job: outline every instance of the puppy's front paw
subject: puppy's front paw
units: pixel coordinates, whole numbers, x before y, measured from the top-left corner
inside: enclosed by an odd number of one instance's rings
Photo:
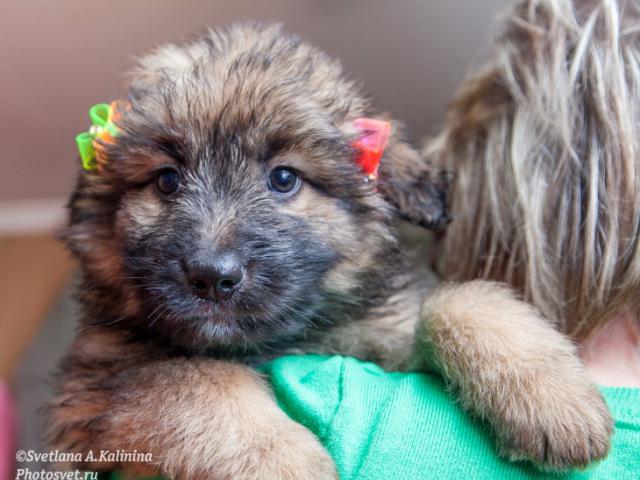
[[[600,394],[590,382],[573,344],[559,332],[531,305],[518,299],[511,290],[503,285],[486,281],[476,280],[462,285],[446,284],[438,287],[424,302],[422,312],[423,319],[417,333],[421,341],[419,355],[430,360],[456,390],[463,406],[489,422],[498,436],[501,453],[513,459],[528,459],[546,469],[560,469],[584,466],[607,455],[613,421]]]
[[[603,398],[594,386],[585,380],[543,391],[539,390],[532,395],[525,387],[520,393],[515,395],[508,412],[505,412],[505,423],[497,429],[502,453],[513,460],[530,460],[544,470],[559,470],[574,467],[584,467],[591,462],[604,458],[608,453],[613,426],[612,419]]]
[[[333,461],[316,437],[309,431],[299,424],[288,421],[277,428],[273,437],[260,453],[264,456],[259,468],[260,472],[257,478],[263,479],[286,480],[337,480],[338,476]]]

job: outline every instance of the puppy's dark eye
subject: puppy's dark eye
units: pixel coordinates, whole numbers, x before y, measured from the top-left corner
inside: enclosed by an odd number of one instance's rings
[[[269,177],[268,185],[271,190],[276,192],[290,194],[294,193],[300,188],[300,179],[297,173],[292,169],[285,167],[277,167],[272,170]]]
[[[167,168],[162,170],[158,172],[156,179],[156,186],[159,192],[165,195],[169,195],[175,193],[178,189],[180,185],[180,178],[179,174],[175,169],[171,168]]]

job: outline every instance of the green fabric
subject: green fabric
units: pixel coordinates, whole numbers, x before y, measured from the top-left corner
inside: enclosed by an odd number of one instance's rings
[[[262,371],[269,376],[280,405],[289,416],[315,432],[334,458],[342,480],[412,480],[416,479],[461,480],[519,480],[523,479],[550,480],[640,480],[640,389],[601,388],[616,421],[612,452],[605,460],[585,471],[576,471],[565,474],[545,474],[537,471],[525,462],[509,462],[498,457],[493,442],[484,425],[473,420],[450,399],[440,378],[435,376],[415,373],[387,373],[375,365],[347,357],[306,355],[279,358],[262,367]],[[122,478],[114,474],[112,480]]]
[[[334,458],[342,480],[405,480],[425,478],[442,479],[562,479],[619,480],[640,480],[640,389],[601,388],[616,420],[616,429],[611,453],[604,461],[584,471],[575,471],[564,475],[540,473],[525,462],[509,462],[498,457],[493,442],[484,425],[474,421],[450,399],[441,380],[435,376],[413,373],[386,373],[376,365],[341,356],[327,357],[309,355],[276,359],[262,368],[270,376],[278,401],[289,416],[315,432]]]

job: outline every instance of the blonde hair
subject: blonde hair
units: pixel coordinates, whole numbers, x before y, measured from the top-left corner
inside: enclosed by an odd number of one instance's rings
[[[640,10],[638,2],[546,0],[521,1],[511,12],[489,63],[465,82],[450,109],[444,131],[426,146],[426,158],[455,172],[456,178],[451,194],[453,222],[445,232],[440,269],[445,278],[461,280],[481,277],[503,280],[514,285],[564,331],[583,338],[610,317],[626,309],[638,310],[640,278],[639,231],[640,225],[640,166],[638,162],[640,126]]]

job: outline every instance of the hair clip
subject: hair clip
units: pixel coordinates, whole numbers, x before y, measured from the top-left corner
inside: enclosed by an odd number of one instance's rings
[[[92,124],[88,131],[83,132],[76,136],[76,143],[80,155],[82,166],[87,171],[98,169],[100,164],[104,161],[102,147],[104,143],[114,143],[119,130],[115,122],[119,118],[122,107],[120,101],[114,101],[109,104],[104,103],[93,105],[89,111],[89,116]]]
[[[358,132],[358,137],[351,145],[358,150],[358,155],[356,161],[370,180],[377,180],[378,172],[378,168],[390,135],[391,127],[391,122],[367,118],[359,118],[353,121],[353,125]]]

